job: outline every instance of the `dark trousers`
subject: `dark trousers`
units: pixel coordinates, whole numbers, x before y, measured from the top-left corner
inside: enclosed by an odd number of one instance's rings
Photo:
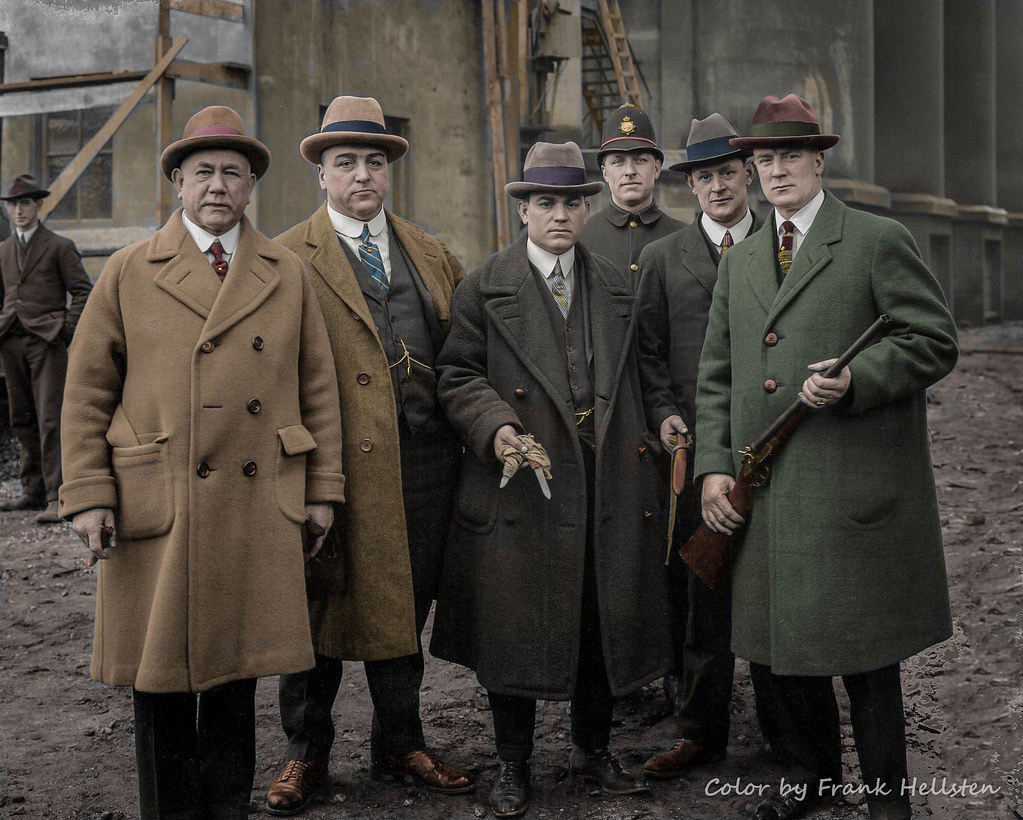
[[[713,752],[727,748],[730,724],[730,709],[735,661],[731,648],[731,589],[715,591],[706,586],[681,558],[678,551],[695,530],[700,520],[699,503],[699,485],[688,486],[680,498],[672,551],[668,570],[674,665],[679,681],[682,704],[678,717],[678,735],[695,741]]]
[[[447,430],[432,434],[413,434],[402,420],[399,426],[403,493],[411,566],[416,624],[419,645],[417,653],[393,659],[365,662],[364,667],[374,708],[371,733],[371,754],[401,756],[426,747],[420,714],[420,690],[425,672],[421,637],[435,594],[456,484],[457,460],[454,440]],[[331,711],[343,676],[342,661],[318,655],[314,670],[280,678],[279,699],[282,725],[288,738],[287,759],[311,760],[329,753],[335,734]]]
[[[67,364],[67,349],[63,341],[49,343],[34,334],[13,335],[9,333],[0,340],[0,354],[7,386],[11,429],[19,441],[21,462],[20,476],[23,494],[40,500],[55,501],[61,483],[60,418]]]
[[[841,741],[838,709],[831,677],[774,675],[768,666],[750,663],[751,675],[756,697],[758,716],[765,736],[790,764],[789,782],[813,784],[824,778],[840,784],[842,777]],[[881,782],[891,793],[887,796],[870,796],[869,802],[901,802],[908,805],[908,799],[900,796],[901,786],[907,776],[905,725],[899,665],[895,664],[878,670],[841,676],[850,701],[850,717],[861,770],[861,783],[870,788]]]
[[[244,679],[222,685],[201,693],[149,693],[133,690],[136,755],[139,785],[140,817],[144,820],[243,820],[247,817],[255,766],[255,679]]]

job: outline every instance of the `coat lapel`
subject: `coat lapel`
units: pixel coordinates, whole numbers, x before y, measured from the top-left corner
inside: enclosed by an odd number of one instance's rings
[[[771,226],[773,222],[769,220],[761,229],[732,248],[728,253],[729,271],[741,269],[744,280],[765,313],[769,313],[778,291],[776,268],[776,260]]]
[[[180,208],[151,239],[147,251],[147,261],[160,266],[154,277],[154,284],[188,307],[204,319],[208,317],[220,290],[221,286],[209,262],[193,241],[183,225]]]
[[[51,239],[52,234],[41,222],[28,245],[24,260],[21,265],[19,281],[23,282],[32,271],[44,252]],[[17,242],[17,236],[15,232],[15,242]],[[17,251],[15,247],[15,255],[17,258]]]
[[[306,223],[304,241],[315,249],[311,254],[309,264],[312,274],[319,276],[327,285],[345,304],[351,311],[359,316],[364,327],[371,329],[375,328],[375,323],[348,258],[341,247],[340,242],[331,222],[324,203]]]
[[[708,292],[712,294],[716,283],[717,273],[717,265],[710,255],[705,238],[699,226],[700,213],[688,228],[680,232],[679,236],[681,265],[693,279]]]

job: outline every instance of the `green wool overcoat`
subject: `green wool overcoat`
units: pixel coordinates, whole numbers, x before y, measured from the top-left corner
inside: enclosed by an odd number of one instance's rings
[[[151,692],[200,691],[236,679],[298,672],[313,666],[300,535],[306,504],[343,500],[337,391],[324,321],[300,260],[242,220],[238,246],[223,285],[188,233],[177,210],[154,236],[113,254],[90,295],[71,346],[62,417],[63,482],[59,509],[65,518],[92,508],[114,509],[118,539],[109,559],[99,563],[92,674],[97,680]]]
[[[925,390],[952,370],[957,358],[957,336],[939,285],[923,263],[908,231],[895,221],[848,208],[828,193],[781,286],[776,273],[773,221],[728,253],[721,262],[700,367],[697,397],[696,474],[735,473],[741,461],[737,451],[757,438],[792,402],[808,374],[807,364],[840,355],[883,312],[895,320],[891,332],[852,361],[852,390],[838,405],[810,413],[776,460],[767,486],[753,491],[753,509],[733,551],[733,650],[741,657],[771,667],[776,674],[833,675],[862,672],[893,664],[951,635],[951,623],[937,503],[929,450]]]

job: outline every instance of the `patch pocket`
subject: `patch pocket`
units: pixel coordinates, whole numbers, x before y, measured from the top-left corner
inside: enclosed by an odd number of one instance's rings
[[[305,519],[305,490],[306,454],[316,448],[316,444],[311,434],[302,424],[277,429],[280,446],[277,457],[275,484],[275,495],[279,507],[286,517],[300,525]]]
[[[144,436],[153,440],[137,446],[112,448],[112,468],[117,488],[118,504],[116,515],[118,535],[130,539],[144,539],[163,535],[169,531],[174,519],[173,488],[168,462],[168,434],[158,433]]]
[[[495,490],[501,475],[496,462],[489,470],[476,462],[467,462],[459,487],[455,507],[455,516],[460,526],[469,531],[482,534],[490,533],[495,525],[498,511],[500,496]],[[524,476],[515,476],[513,480],[524,481]]]

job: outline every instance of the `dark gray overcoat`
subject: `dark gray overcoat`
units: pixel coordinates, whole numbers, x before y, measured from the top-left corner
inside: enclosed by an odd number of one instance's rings
[[[497,693],[543,699],[570,699],[574,689],[578,660],[587,523],[586,478],[563,352],[564,341],[555,335],[541,288],[529,266],[524,236],[467,277],[454,295],[451,331],[439,358],[439,397],[451,421],[467,444],[451,539],[445,559],[431,648],[432,654],[474,669],[481,685]],[[626,275],[577,244],[577,261],[585,271],[592,330],[596,447],[596,495],[592,518],[595,570],[604,651],[611,692],[621,695],[663,675],[670,665],[666,585],[655,505],[656,443],[646,430],[636,361],[634,299]],[[495,431],[508,423],[536,436],[552,458],[552,499],[547,502],[528,468],[499,490],[501,467],[492,450]]]

